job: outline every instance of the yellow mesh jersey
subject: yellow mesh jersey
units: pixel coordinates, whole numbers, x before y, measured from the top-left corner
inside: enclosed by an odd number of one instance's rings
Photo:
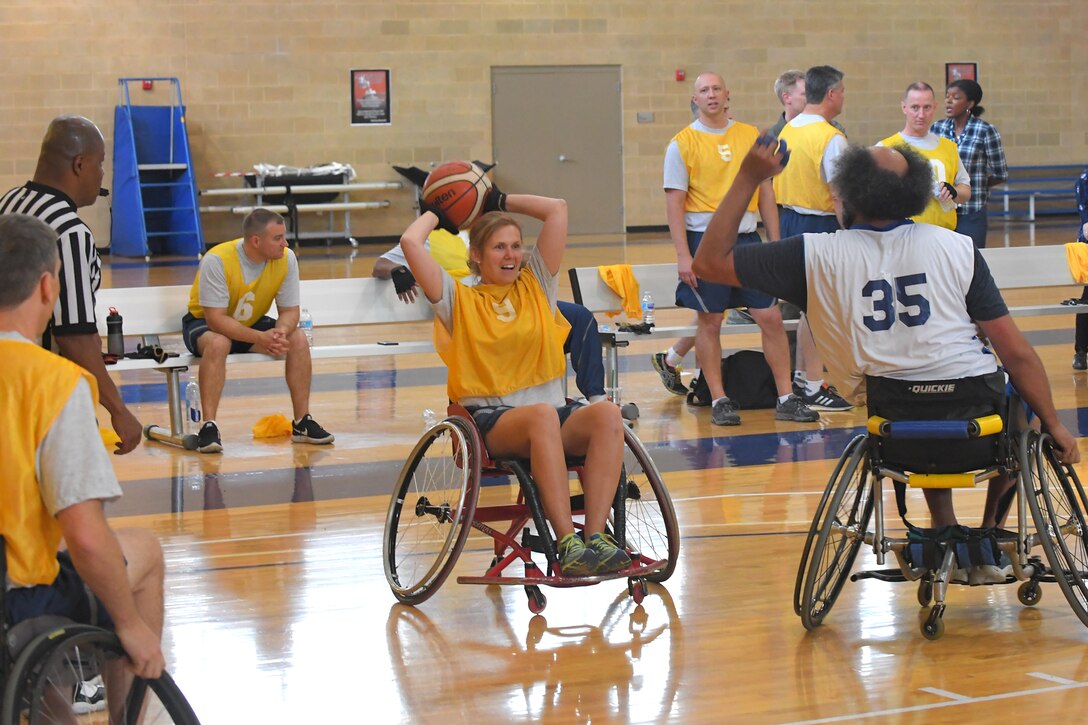
[[[246,326],[251,326],[269,311],[289,269],[286,254],[278,260],[270,260],[257,278],[247,285],[245,283],[236,240],[216,245],[205,254],[214,255],[222,260],[229,296],[227,311],[235,320]],[[200,276],[199,271],[190,290],[189,311],[195,318],[205,318],[204,310],[199,303],[199,290]]]
[[[907,146],[929,160],[936,182],[947,182],[954,185],[956,175],[960,162],[957,145],[949,139],[939,138],[937,147],[933,149],[926,149],[910,144],[900,132],[881,141],[882,145],[887,147]],[[940,203],[935,197],[931,197],[923,213],[910,218],[915,221],[928,223],[954,230],[957,224],[957,215],[955,207],[946,212],[941,207]]]
[[[791,152],[791,159],[782,172],[772,180],[777,203],[779,204],[829,212],[834,212],[828,185],[821,176],[821,166],[825,149],[834,135],[843,135],[829,123],[825,121],[797,127],[786,124],[778,136],[786,142]]]
[[[442,229],[436,229],[428,237],[429,253],[433,259],[455,279],[459,280],[471,273],[467,264],[468,258],[468,249],[463,239]]]
[[[684,208],[686,212],[712,212],[716,210],[735,179],[745,155],[754,144],[759,132],[754,126],[734,121],[722,134],[707,133],[688,126],[679,133],[674,138],[688,172],[688,187]],[[748,211],[755,212],[758,207],[758,189],[748,204]]]
[[[471,397],[498,397],[547,382],[564,374],[567,367],[562,345],[571,327],[557,310],[552,310],[540,285],[530,270],[524,268],[511,286],[481,285],[472,288],[456,283],[452,312],[452,334],[436,316],[434,323],[434,337],[436,348],[448,368],[448,398],[455,402]]]
[[[14,583],[27,586],[52,583],[58,574],[57,547],[62,537],[61,527],[44,505],[37,480],[36,454],[48,431],[67,402],[81,376],[89,383],[95,404],[98,396],[96,381],[87,371],[75,364],[37,346],[14,340],[0,340],[0,357],[5,361],[4,373],[0,378],[0,415],[10,423],[0,442],[0,532],[6,543],[7,574]]]

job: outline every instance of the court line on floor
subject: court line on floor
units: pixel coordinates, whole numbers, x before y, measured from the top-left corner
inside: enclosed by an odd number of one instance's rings
[[[934,688],[921,688],[921,691],[952,698],[942,702],[849,714],[824,718],[791,722],[787,725],[815,725],[823,723],[833,723],[927,711],[943,708],[1013,699],[1088,687],[1088,683],[1068,680],[1038,672],[1032,672],[1025,675],[1059,683],[1054,686],[1028,690],[1022,690],[977,697],[964,696]]]

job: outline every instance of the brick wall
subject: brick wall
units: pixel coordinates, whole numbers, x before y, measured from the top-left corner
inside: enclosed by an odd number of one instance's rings
[[[177,76],[181,80],[200,187],[212,185],[214,171],[248,169],[256,162],[304,165],[336,160],[354,165],[361,180],[394,180],[390,164],[422,164],[447,158],[490,158],[490,69],[492,65],[620,64],[623,72],[626,225],[664,224],[660,174],[663,145],[689,118],[690,83],[673,81],[674,70],[684,67],[691,81],[701,70],[720,70],[731,90],[734,116],[761,126],[771,123],[779,111],[770,86],[781,69],[827,63],[847,72],[846,109],[841,119],[854,141],[873,142],[903,127],[898,102],[905,85],[918,78],[941,88],[945,61],[978,61],[988,119],[1002,131],[1010,164],[1088,162],[1088,81],[1085,76],[1088,5],[1081,0],[988,0],[892,2],[872,0],[782,0],[774,4],[696,0],[682,3],[635,0],[330,1],[268,0],[248,2],[125,0],[0,2],[0,188],[20,183],[32,175],[40,136],[51,117],[63,113],[82,113],[99,123],[112,149],[112,118],[120,76]],[[349,69],[391,68],[394,124],[383,127],[349,126]],[[390,198],[392,208],[353,216],[357,236],[397,235],[412,214],[408,191],[358,195],[358,199]],[[238,218],[205,214],[209,242],[235,235]],[[86,215],[100,239],[108,239],[108,210],[101,202]],[[654,123],[636,124],[639,111],[654,112]]]

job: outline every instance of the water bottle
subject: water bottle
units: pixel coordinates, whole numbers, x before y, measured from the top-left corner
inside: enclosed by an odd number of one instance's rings
[[[106,318],[107,336],[107,350],[109,354],[119,356],[124,356],[124,344],[122,324],[122,317],[118,312],[116,308],[110,307],[109,312]]]
[[[641,299],[642,319],[642,323],[648,325],[653,325],[655,320],[655,303],[652,294],[648,291],[643,294]]]
[[[434,411],[430,409],[425,409],[422,414],[423,422],[423,429],[425,433],[438,423],[437,417]]]
[[[308,309],[303,308],[300,313],[299,327],[303,332],[307,340],[309,347],[313,348],[313,321]]]
[[[192,433],[197,433],[201,425],[201,402],[199,386],[197,380],[190,380],[186,386],[185,397],[187,412],[187,425]]]

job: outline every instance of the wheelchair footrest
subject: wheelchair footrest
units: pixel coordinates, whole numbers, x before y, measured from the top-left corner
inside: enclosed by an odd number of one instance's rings
[[[851,575],[850,580],[853,582],[864,579],[874,579],[887,582],[903,582],[910,581],[899,568],[894,569],[873,570],[861,571]]]
[[[509,585],[540,585],[564,588],[586,586],[610,580],[640,577],[644,577],[663,569],[668,565],[668,560],[661,560],[642,565],[634,565],[617,572],[591,576],[569,577],[558,575],[549,575],[542,573],[536,576],[509,577],[505,576],[459,576],[456,581],[460,584]]]

